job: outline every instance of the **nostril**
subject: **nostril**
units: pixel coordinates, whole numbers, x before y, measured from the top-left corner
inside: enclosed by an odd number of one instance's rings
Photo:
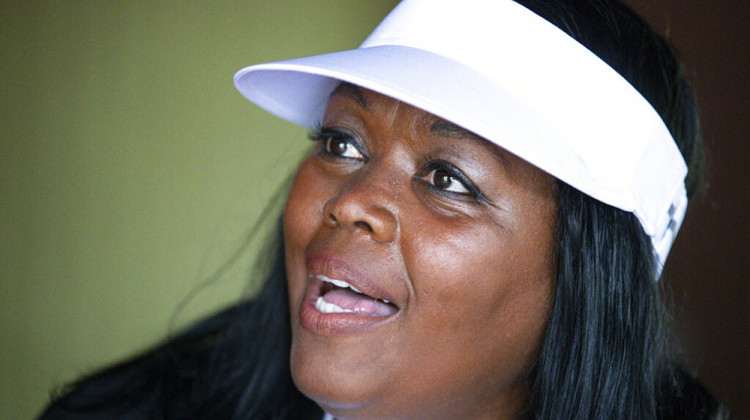
[[[371,226],[367,222],[361,221],[357,221],[353,223],[357,228],[365,230],[368,232],[373,233],[373,230]]]
[[[325,211],[324,214],[324,221],[325,221],[327,225],[334,227],[334,226],[338,225],[338,221],[334,214],[333,213],[329,211]]]

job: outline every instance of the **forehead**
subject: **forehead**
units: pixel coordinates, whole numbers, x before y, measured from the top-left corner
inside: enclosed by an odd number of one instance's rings
[[[415,126],[437,137],[467,141],[483,148],[488,152],[507,164],[506,157],[507,152],[478,135],[462,127],[428,112],[393,98],[347,82],[342,82],[330,93],[329,104],[337,99],[349,100],[353,102],[364,111],[374,111],[378,108],[391,108],[392,112],[397,108],[403,110],[414,119]]]
[[[437,116],[399,100],[371,90],[345,82],[336,87],[330,95],[328,111],[336,112],[343,109],[361,115],[389,121],[408,119],[413,125],[429,129],[429,124],[439,119]]]
[[[342,82],[332,91],[329,97],[329,102],[339,97],[347,98],[353,101],[361,108],[365,110],[370,110],[374,107],[383,106],[387,107],[396,105],[407,110],[424,123],[430,123],[435,122],[434,129],[431,124],[429,128],[436,133],[451,134],[458,134],[481,138],[472,132],[421,109],[374,91],[346,82]]]

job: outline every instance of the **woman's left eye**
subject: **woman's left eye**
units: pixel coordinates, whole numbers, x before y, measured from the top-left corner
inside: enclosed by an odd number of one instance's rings
[[[471,194],[468,188],[450,172],[444,169],[438,168],[434,169],[421,178],[439,190],[462,194]]]
[[[437,159],[428,161],[427,165],[420,171],[416,178],[428,185],[433,190],[442,194],[448,194],[454,197],[458,196],[463,198],[468,197],[478,200],[483,199],[483,195],[473,182],[460,170],[452,164],[443,160]]]

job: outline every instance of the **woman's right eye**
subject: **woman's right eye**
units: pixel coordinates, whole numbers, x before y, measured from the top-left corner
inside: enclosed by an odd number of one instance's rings
[[[361,160],[364,157],[356,147],[349,140],[341,138],[329,137],[325,141],[325,149],[327,153],[339,157]]]
[[[352,159],[360,161],[365,161],[366,157],[361,151],[353,137],[347,133],[336,130],[328,129],[323,129],[316,132],[311,135],[312,140],[321,142],[322,148],[321,152],[333,158],[344,159]]]

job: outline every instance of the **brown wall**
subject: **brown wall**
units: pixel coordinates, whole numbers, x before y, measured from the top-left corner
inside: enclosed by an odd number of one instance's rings
[[[748,222],[750,198],[750,123],[748,119],[750,108],[750,0],[626,0],[662,34],[667,34],[686,63],[702,112],[705,141],[708,153],[708,174],[705,190],[688,214],[665,271],[674,296],[676,331],[690,365],[710,390],[732,410],[732,418],[750,418],[750,289],[747,274],[750,269],[750,226]]]

